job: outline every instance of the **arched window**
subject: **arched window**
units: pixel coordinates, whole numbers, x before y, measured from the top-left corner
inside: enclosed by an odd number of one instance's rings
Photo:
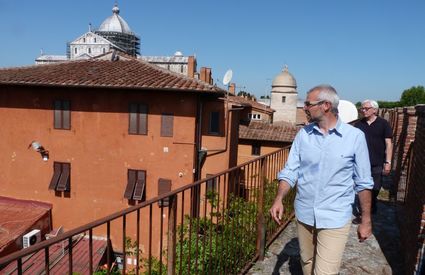
[[[91,51],[91,48],[88,48],[88,52],[90,55]]]
[[[76,55],[77,53],[77,48],[74,48],[74,51]]]

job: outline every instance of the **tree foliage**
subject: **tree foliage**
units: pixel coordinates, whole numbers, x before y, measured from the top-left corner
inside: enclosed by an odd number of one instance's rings
[[[401,96],[400,102],[402,106],[414,106],[418,104],[425,104],[425,90],[423,86],[415,86],[404,91]]]

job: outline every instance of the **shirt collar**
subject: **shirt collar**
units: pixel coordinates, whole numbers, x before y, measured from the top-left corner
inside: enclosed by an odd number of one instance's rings
[[[340,118],[339,119],[338,117],[337,122],[334,128],[329,129],[329,134],[335,133],[336,134],[339,136],[342,136],[343,126],[343,124]],[[317,123],[315,122],[306,126],[306,131],[308,134],[312,134],[315,131],[319,133],[321,133],[321,132]]]

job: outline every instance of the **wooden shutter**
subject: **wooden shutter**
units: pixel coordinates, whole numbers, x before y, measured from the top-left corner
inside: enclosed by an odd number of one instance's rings
[[[162,114],[161,119],[161,136],[164,137],[172,137],[173,135],[173,118],[174,118],[173,114]]]
[[[137,117],[138,115],[137,110],[138,112],[137,104],[135,104],[131,103],[129,107],[129,134],[137,134]]]
[[[71,101],[66,100],[64,101],[62,101],[62,128],[65,129],[69,129],[71,128],[70,123],[71,125],[70,102]]]
[[[124,197],[128,199],[132,199],[133,195],[133,193],[136,181],[136,170],[128,170],[128,180],[125,191],[124,196]]]
[[[54,161],[53,168],[53,175],[50,183],[48,189],[52,190],[56,190],[56,187],[58,183],[61,173],[61,163],[55,162]]]
[[[62,127],[62,110],[61,101],[57,100],[55,100],[54,103],[54,128],[57,129],[61,129]]]
[[[216,188],[217,178],[212,178],[213,174],[207,174],[206,176],[207,178],[211,178],[206,181],[206,189],[207,193],[209,191],[215,191]]]
[[[148,110],[147,105],[143,104],[139,104],[139,113],[138,130],[138,134],[145,135],[147,134],[147,118]]]
[[[160,178],[158,181],[158,195],[162,195],[163,194],[171,191],[171,185],[172,181],[168,179],[166,179]],[[169,204],[169,197],[165,198],[161,201],[158,202],[159,207],[160,206],[167,207]]]
[[[137,171],[137,177],[135,185],[134,193],[133,198],[135,200],[142,200],[145,187],[146,177],[146,172],[144,171]]]
[[[67,186],[69,190],[69,186],[70,170],[70,164],[68,163],[61,163],[62,169],[61,175],[59,179],[59,181],[56,188],[57,191],[63,191],[67,190]]]

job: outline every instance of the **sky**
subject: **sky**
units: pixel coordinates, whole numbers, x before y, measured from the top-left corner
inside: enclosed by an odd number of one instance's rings
[[[223,76],[228,69],[232,69],[237,91],[244,90],[259,97],[270,93],[272,81],[286,65],[296,80],[299,97],[305,98],[306,91],[319,84],[327,83],[335,87],[341,98],[355,103],[368,98],[385,101],[398,101],[404,90],[420,85],[425,86],[425,0],[217,0],[117,0],[121,15],[141,40],[141,55],[172,55],[179,50],[185,55],[197,55],[198,69],[203,66],[212,68],[214,82],[222,87]],[[89,23],[98,28],[104,20],[112,14],[113,0],[74,0],[70,1],[56,0],[0,0],[0,30],[1,36],[0,67],[9,67],[32,65],[42,50],[46,54],[66,54],[66,44],[88,31]]]

